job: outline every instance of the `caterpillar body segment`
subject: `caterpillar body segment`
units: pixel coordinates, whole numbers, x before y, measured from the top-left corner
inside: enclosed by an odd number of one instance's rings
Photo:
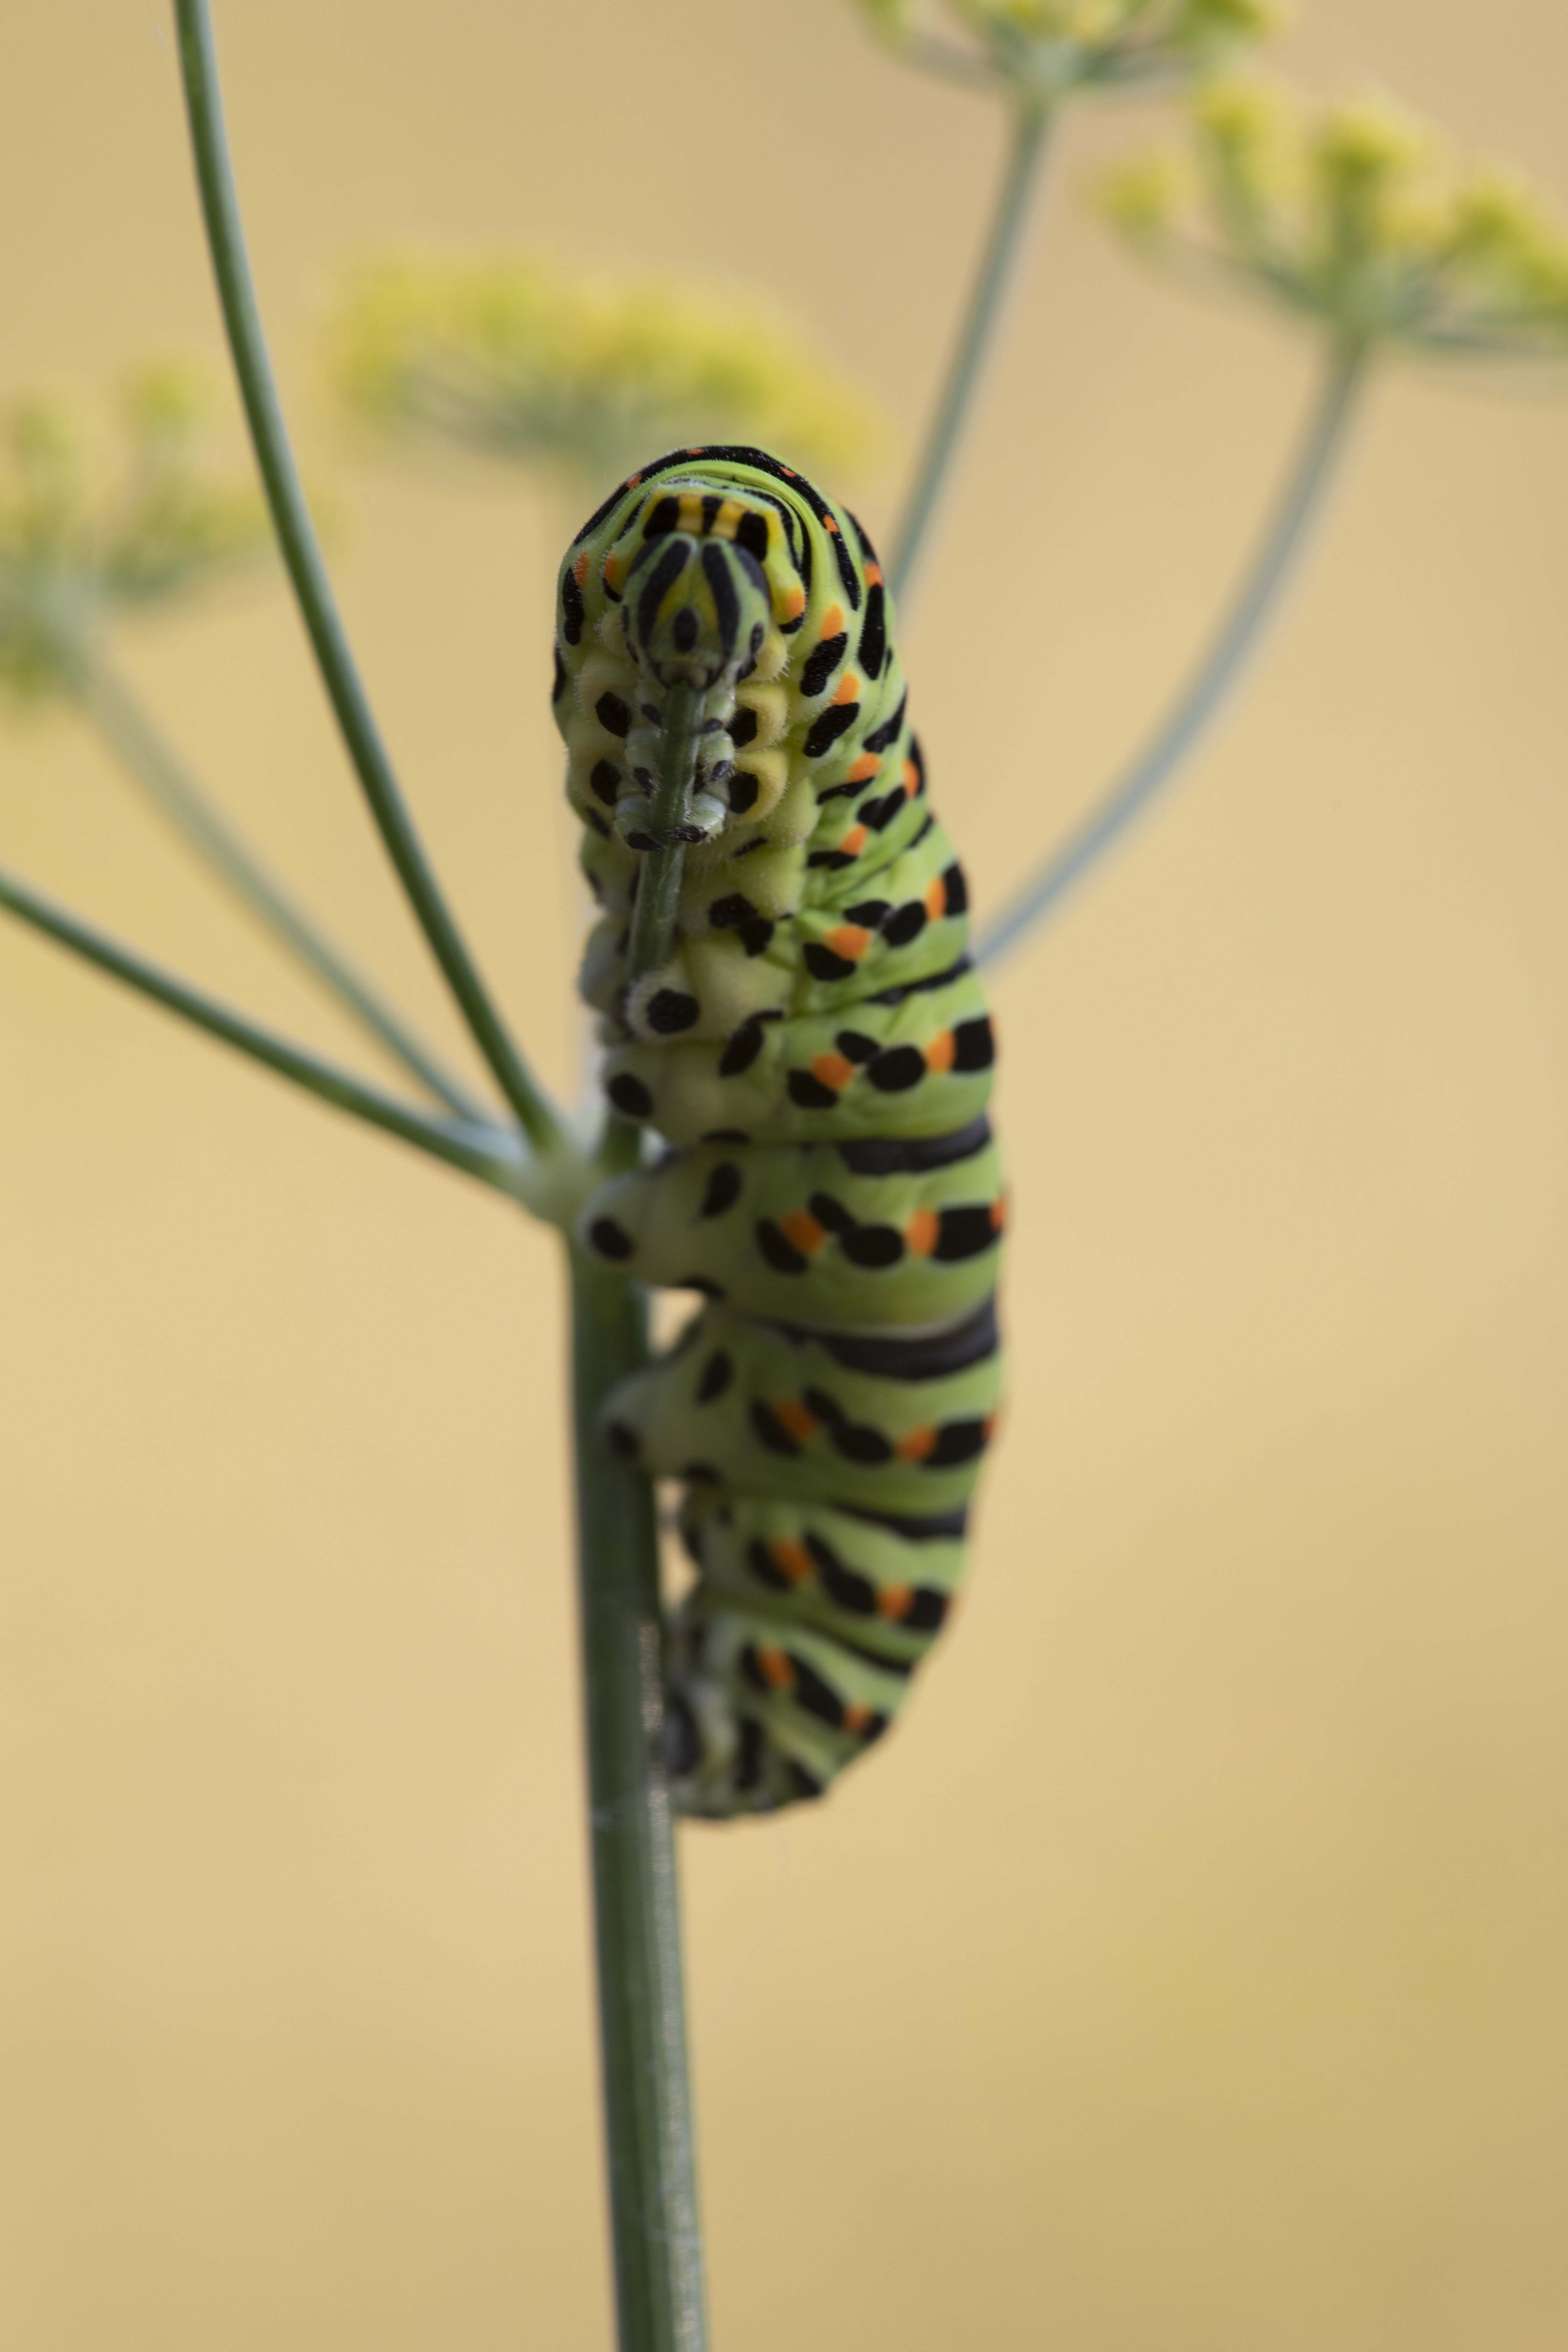
[[[707,1300],[669,1353],[615,1391],[605,1433],[623,1456],[687,1489],[679,1520],[697,1578],[669,1627],[668,1762],[680,1808],[710,1818],[761,1811],[816,1794],[884,1732],[947,1614],[962,1571],[969,1497],[996,1418],[1001,1376],[993,1294],[1003,1221],[1002,1175],[986,1117],[995,1046],[983,988],[967,957],[967,894],[961,865],[930,808],[879,565],[855,518],[764,452],[726,447],[673,453],[620,487],[578,534],[561,571],[553,708],[568,749],[567,797],[584,825],[582,864],[600,910],[583,961],[582,992],[600,1014],[609,1100],[673,1147],[658,1163],[612,1181],[586,1204],[583,1244],[641,1281],[700,1291]],[[700,697],[698,766],[685,843],[674,946],[665,964],[628,983],[627,957],[641,876],[660,838],[654,801],[667,698],[678,684]]]
[[[1005,1214],[999,1156],[984,1118],[942,1140],[954,1146],[952,1158],[908,1157],[879,1138],[872,1142],[774,1147],[710,1144],[669,1154],[655,1167],[614,1180],[595,1194],[585,1230],[592,1248],[629,1275],[656,1286],[697,1289],[749,1315],[848,1331],[933,1329],[965,1317],[992,1295]]]
[[[770,1143],[840,1139],[875,1131],[910,1137],[966,1126],[984,1112],[990,1095],[994,1041],[980,977],[963,963],[898,990],[894,1002],[864,1000],[834,1014],[789,1015],[773,1006],[744,1016],[725,1041],[685,1042],[672,1034],[662,1047],[631,1043],[611,1047],[605,1061],[605,1091],[625,1118],[647,1123],[678,1146],[735,1138]]]
[[[772,1325],[715,1302],[698,1314],[670,1353],[620,1385],[607,1414],[606,1430],[616,1450],[651,1475],[807,1501],[826,1494],[845,1506],[898,1517],[938,1517],[965,1507],[998,1409],[1000,1374],[994,1311],[989,1302],[964,1323],[931,1335],[848,1334]]]

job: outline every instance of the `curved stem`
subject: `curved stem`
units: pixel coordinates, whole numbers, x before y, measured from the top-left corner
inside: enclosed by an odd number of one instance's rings
[[[651,1484],[612,1454],[602,1434],[601,1412],[616,1384],[647,1360],[647,1293],[576,1250],[571,1256],[580,1595],[603,2081],[620,2352],[701,2352],[706,2342],[702,2251],[695,2183],[694,2135],[685,2038],[679,1898],[670,1806],[658,1746],[662,1709],[662,1630],[657,1519]],[[668,694],[652,827],[667,843],[642,864],[627,962],[630,983],[666,961],[671,952],[685,845],[668,836],[688,818],[695,772],[700,698],[679,686]],[[635,1165],[641,1132],[631,1121],[609,1120],[601,1165]]]
[[[227,150],[209,14],[205,0],[174,0],[186,102],[204,217],[229,344],[273,522],[328,695],[367,802],[407,898],[484,1057],[531,1141],[542,1151],[560,1142],[565,1131],[556,1111],[527,1066],[489,995],[426,856],[363,686],[321,555],[279,403],[255,295]]]
[[[1151,740],[1059,846],[979,932],[973,952],[976,964],[994,964],[1062,902],[1166,785],[1233,693],[1307,541],[1309,525],[1320,506],[1366,371],[1367,354],[1363,346],[1336,346],[1294,466],[1259,547],[1220,626]]]
[[[327,1102],[383,1129],[514,1197],[521,1197],[527,1178],[519,1139],[503,1129],[444,1121],[393,1097],[238,1013],[107,936],[0,868],[0,908],[153,1001]]]
[[[984,363],[994,339],[1005,295],[1019,257],[1032,194],[1053,118],[1048,105],[1025,102],[1016,116],[1010,153],[975,278],[940,398],[894,539],[888,576],[895,600],[905,608],[963,430],[969,416]]]
[[[462,1119],[484,1122],[487,1109],[443,1064],[270,869],[171,747],[106,656],[91,647],[79,649],[69,673],[78,705],[156,810],[237,898],[426,1089]]]

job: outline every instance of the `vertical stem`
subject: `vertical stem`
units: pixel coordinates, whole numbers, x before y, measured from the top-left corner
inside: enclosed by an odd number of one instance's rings
[[[694,2131],[686,2047],[679,1900],[671,1811],[659,1748],[663,1692],[658,1540],[653,1491],[647,1480],[612,1454],[601,1432],[601,1411],[616,1383],[647,1360],[647,1297],[641,1287],[574,1250],[571,1261],[579,1572],[603,2086],[620,2352],[702,2352],[706,2343],[702,2247],[695,2180]],[[663,844],[642,866],[627,962],[629,982],[665,962],[672,950],[685,847],[678,830],[688,818],[697,761],[701,698],[694,688],[675,685],[667,693],[652,826]],[[605,1169],[636,1164],[641,1132],[628,1121],[611,1119],[601,1160]]]
[[[907,611],[912,584],[1000,318],[1004,299],[1019,257],[1033,190],[1053,117],[1047,104],[1025,100],[1016,116],[1010,153],[969,302],[949,366],[948,373],[894,540],[888,577],[895,600]]]
[[[1320,507],[1367,365],[1367,349],[1360,343],[1333,346],[1320,394],[1298,455],[1261,542],[1221,624],[1152,739],[1063,842],[980,930],[973,955],[977,964],[989,965],[1011,950],[1093,869],[1128,826],[1151,804],[1215,718],[1239,680],[1307,541],[1308,526]]]
[[[678,1894],[670,1802],[657,1753],[662,1699],[658,1541],[652,1489],[646,1479],[613,1456],[600,1432],[599,1412],[615,1384],[647,1360],[646,1298],[639,1287],[574,1251],[571,1263],[580,1590],[602,2068],[620,2352],[701,2352],[706,2341],[701,2242],[696,2197],[693,2128],[686,2053]]]
[[[320,551],[279,404],[257,302],[229,158],[207,0],[174,0],[184,83],[201,202],[229,347],[273,523],[326,691],[368,805],[409,903],[474,1039],[531,1140],[541,1152],[562,1144],[560,1119],[524,1061],[491,998],[427,859],[360,677]]]

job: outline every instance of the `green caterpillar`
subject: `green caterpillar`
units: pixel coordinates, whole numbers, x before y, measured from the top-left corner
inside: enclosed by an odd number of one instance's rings
[[[582,1213],[580,1241],[634,1278],[702,1293],[706,1303],[668,1354],[615,1391],[605,1422],[611,1442],[651,1475],[684,1482],[679,1528],[698,1573],[670,1627],[666,1755],[677,1804],[687,1813],[725,1818],[813,1797],[884,1731],[951,1606],[963,1567],[968,1502],[996,1415],[1000,1371],[994,1295],[1003,1215],[1001,1173],[986,1116],[994,1046],[982,987],[968,961],[964,877],[928,804],[879,565],[856,519],[762,450],[723,446],[674,452],[629,479],[592,517],[566,553],[560,576],[553,709],[569,751],[567,794],[585,829],[581,862],[601,912],[584,957],[582,992],[601,1014],[610,1101],[674,1147],[661,1160],[601,1187]],[[628,946],[648,854],[674,836],[685,841],[673,954],[628,987]],[[655,800],[665,719],[696,729],[694,793],[675,834],[662,833]]]

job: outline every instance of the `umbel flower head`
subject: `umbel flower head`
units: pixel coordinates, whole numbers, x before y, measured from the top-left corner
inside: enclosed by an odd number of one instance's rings
[[[1273,0],[855,0],[881,40],[909,60],[956,79],[1013,91],[1047,105],[1077,89],[1170,84],[1214,68],[1241,45],[1274,29],[1279,13]]]
[[[1192,152],[1140,159],[1111,174],[1105,185],[1106,210],[1131,241],[1155,260],[1202,265],[1309,317],[1349,345],[1395,344],[1434,353],[1533,357],[1568,353],[1568,227],[1522,180],[1496,165],[1458,159],[1426,126],[1388,103],[1370,98],[1314,110],[1271,85],[1238,81],[1213,85],[1195,100]]]
[[[205,401],[197,381],[183,370],[160,365],[142,371],[126,384],[120,402],[120,446],[114,465],[95,464],[77,412],[65,401],[42,395],[19,398],[0,419],[0,685],[23,695],[46,693],[68,682],[75,650],[110,608],[151,608],[192,593],[263,549],[268,540],[264,508],[256,491],[210,473],[202,448]]]
[[[335,374],[342,395],[363,420],[420,440],[462,446],[498,458],[600,479],[616,478],[666,446],[709,441],[754,441],[831,471],[849,470],[877,436],[873,417],[862,397],[815,363],[787,331],[763,311],[662,281],[573,278],[533,256],[468,258],[395,257],[369,265],[351,289],[335,326]]]

